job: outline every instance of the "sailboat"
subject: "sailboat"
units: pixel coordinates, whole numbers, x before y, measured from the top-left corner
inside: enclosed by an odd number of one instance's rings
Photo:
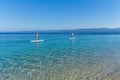
[[[74,40],[75,39],[74,34],[75,33],[71,33],[71,35],[70,40]]]

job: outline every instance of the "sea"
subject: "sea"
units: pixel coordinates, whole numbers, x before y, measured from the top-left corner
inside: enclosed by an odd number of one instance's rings
[[[49,34],[39,34],[39,39],[44,39],[44,41],[35,43],[36,42],[31,42],[31,40],[35,40],[35,34],[31,33],[26,33],[22,34],[16,33],[6,33],[4,34],[0,34],[0,80],[120,80],[120,35],[118,34],[75,34],[75,38],[76,39],[72,40],[69,39],[71,35],[69,34],[57,34],[53,33]]]

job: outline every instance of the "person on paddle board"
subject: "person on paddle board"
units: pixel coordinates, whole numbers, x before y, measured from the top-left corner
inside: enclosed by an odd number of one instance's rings
[[[39,35],[37,31],[36,34],[36,42],[39,38]]]
[[[71,33],[71,38],[74,38],[74,33]]]

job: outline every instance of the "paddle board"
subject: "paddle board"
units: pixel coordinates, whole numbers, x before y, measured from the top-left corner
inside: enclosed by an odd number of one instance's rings
[[[75,37],[71,37],[73,38],[68,38],[71,40],[75,39]]]
[[[29,42],[43,42],[45,40],[43,39],[39,40],[32,40]]]

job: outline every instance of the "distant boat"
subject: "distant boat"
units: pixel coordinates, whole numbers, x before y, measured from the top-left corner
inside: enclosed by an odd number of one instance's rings
[[[39,41],[39,35],[37,31],[36,36],[36,40],[32,40],[29,42],[43,42],[44,40],[45,39],[40,39]]]
[[[74,34],[75,33],[71,33],[71,37],[68,39],[73,40],[75,39]]]

